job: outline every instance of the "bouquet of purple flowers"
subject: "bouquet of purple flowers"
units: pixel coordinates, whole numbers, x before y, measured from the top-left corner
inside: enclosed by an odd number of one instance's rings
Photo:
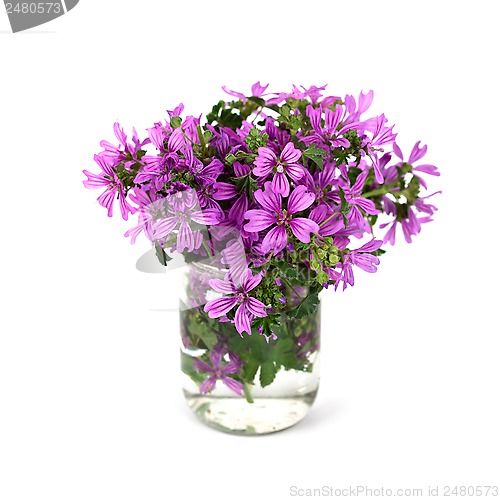
[[[270,385],[279,369],[311,370],[310,354],[317,349],[316,325],[307,324],[319,304],[319,291],[331,287],[344,290],[354,283],[354,268],[375,273],[384,243],[394,244],[399,226],[407,243],[421,230],[422,224],[429,222],[437,208],[428,202],[426,175],[439,176],[436,166],[421,162],[428,148],[417,142],[407,157],[396,144],[396,135],[384,114],[365,118],[374,96],[371,91],[358,97],[323,95],[326,87],[293,87],[291,92],[267,93],[268,86],[254,85],[249,96],[223,88],[232,99],[219,101],[205,117],[183,116],[183,104],[169,112],[167,121],[155,123],[143,140],[133,131],[130,141],[118,123],[113,127],[118,144],[101,141],[102,151],[94,157],[100,171],[86,173],[85,187],[104,189],[98,200],[111,217],[117,199],[123,219],[137,212],[138,224],[125,233],[133,243],[141,232],[151,241],[162,264],[167,265],[172,251],[182,253],[188,263],[197,262],[224,271],[220,276],[204,280],[200,265],[190,281],[190,302],[183,307],[184,348],[195,346],[202,354],[183,368],[206,394],[212,391],[219,379],[235,393],[243,395],[260,368],[260,385]]]

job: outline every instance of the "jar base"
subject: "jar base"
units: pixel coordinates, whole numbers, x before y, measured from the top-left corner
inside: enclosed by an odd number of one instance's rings
[[[223,432],[241,435],[259,435],[277,432],[288,428],[300,422],[308,413],[315,399],[317,391],[294,397],[255,398],[254,403],[248,403],[245,398],[225,397],[217,397],[206,395],[194,394],[184,390],[185,397],[188,405],[199,419],[208,426]]]

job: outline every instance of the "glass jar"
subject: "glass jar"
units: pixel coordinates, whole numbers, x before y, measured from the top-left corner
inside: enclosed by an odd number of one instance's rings
[[[252,330],[252,335],[238,333],[230,314],[221,320],[209,318],[203,307],[208,301],[222,296],[210,287],[209,280],[213,278],[224,279],[225,271],[201,263],[191,263],[186,266],[180,301],[181,361],[184,394],[188,405],[202,422],[213,428],[234,434],[255,435],[276,432],[293,426],[306,416],[314,401],[318,390],[319,372],[320,307],[310,314],[297,319],[283,318],[278,330],[265,332],[262,328]],[[287,307],[294,308],[307,296],[307,289],[297,286],[288,300]]]

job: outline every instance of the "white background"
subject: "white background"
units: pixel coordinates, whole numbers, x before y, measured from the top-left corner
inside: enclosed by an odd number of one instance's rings
[[[308,1],[304,2],[168,2],[145,0],[138,2],[84,0],[66,16],[25,33],[11,35],[6,14],[0,12],[0,159],[2,223],[1,235],[0,438],[0,500],[220,499],[287,499],[293,485],[302,488],[359,485],[384,488],[500,484],[500,348],[498,318],[498,132],[499,102],[497,2]],[[134,125],[141,135],[181,101],[192,114],[205,112],[223,96],[221,85],[246,92],[257,79],[275,91],[288,90],[292,84],[324,85],[337,96],[375,90],[374,113],[385,112],[399,134],[398,142],[407,153],[418,139],[429,145],[426,161],[439,166],[443,176],[428,183],[444,193],[434,199],[441,209],[410,246],[402,240],[384,256],[377,275],[356,274],[356,286],[343,293],[324,294],[322,384],[315,406],[306,421],[282,433],[256,438],[230,436],[205,428],[187,410],[179,386],[177,318],[165,310],[172,294],[167,276],[140,274],[135,268],[136,259],[150,246],[143,240],[132,247],[122,235],[131,224],[108,216],[95,200],[99,192],[84,190],[82,169],[97,170],[92,158],[102,139],[113,140],[112,125],[118,119],[129,133]]]

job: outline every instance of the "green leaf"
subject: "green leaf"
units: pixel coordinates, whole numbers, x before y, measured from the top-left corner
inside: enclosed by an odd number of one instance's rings
[[[161,265],[166,266],[168,261],[172,260],[173,259],[169,256],[168,256],[159,242],[155,241],[155,249],[156,255]]]
[[[191,356],[182,352],[181,353],[181,370],[191,378],[195,383],[199,385],[205,380],[206,376],[194,369],[194,358]]]
[[[261,365],[260,378],[260,382],[262,387],[268,386],[274,381],[277,371],[274,362],[270,361],[267,361]]]
[[[290,112],[291,110],[289,106],[285,105],[281,107],[281,115],[286,118],[288,118],[290,116]]]
[[[211,124],[215,123],[220,126],[228,127],[234,130],[242,126],[243,120],[242,116],[238,113],[233,113],[233,110],[231,108],[227,108],[225,102],[221,100],[217,104],[213,106],[212,110],[207,116],[207,123]]]
[[[276,343],[274,349],[274,356],[277,366],[283,366],[287,369],[294,368],[297,364],[296,349],[294,341],[290,338],[279,338]]]
[[[253,102],[257,104],[262,107],[265,106],[265,100],[259,97],[255,96],[252,96],[248,98],[248,100]]]
[[[327,156],[328,152],[321,148],[317,148],[316,146],[312,145],[306,149],[301,153],[308,158],[312,158],[314,156]]]
[[[199,336],[203,342],[209,350],[212,350],[218,342],[218,340],[216,334],[211,330],[207,328],[204,328]]]
[[[409,203],[413,204],[414,202],[418,197],[420,190],[420,181],[418,177],[414,176],[413,176],[409,183],[407,188],[404,193],[407,198]]]
[[[245,142],[251,152],[257,152],[259,148],[267,146],[268,140],[268,133],[262,133],[257,127],[253,127],[249,132],[245,140]]]
[[[387,251],[380,248],[379,249],[372,252],[369,252],[373,255],[378,257],[384,255],[386,252]]]
[[[345,197],[345,193],[343,189],[339,187],[338,189],[340,198],[341,198],[341,213],[343,217],[345,227],[347,228],[349,223],[347,217],[350,211],[351,207],[351,205],[347,202]]]
[[[236,178],[231,178],[238,192],[241,193],[245,192],[248,198],[252,198],[253,194],[257,188],[257,180],[253,178],[250,174],[244,176]]]
[[[303,157],[311,159],[318,167],[323,168],[323,161],[324,157],[328,155],[327,151],[317,147],[313,146],[310,146],[302,152]]]
[[[244,364],[243,369],[244,378],[248,383],[252,383],[254,380],[259,367],[259,362],[253,358],[251,357],[247,357]]]
[[[288,312],[288,316],[294,318],[301,318],[308,315],[314,313],[319,303],[319,292],[313,292],[305,298],[300,304],[297,308],[293,309]]]
[[[206,322],[198,320],[196,316],[190,316],[186,324],[185,324],[187,332],[190,337],[200,339],[207,348],[207,349],[212,350],[213,348],[218,342],[216,334],[211,328],[209,324]]]

